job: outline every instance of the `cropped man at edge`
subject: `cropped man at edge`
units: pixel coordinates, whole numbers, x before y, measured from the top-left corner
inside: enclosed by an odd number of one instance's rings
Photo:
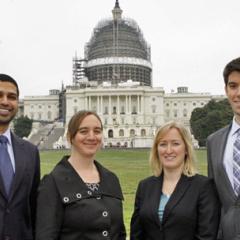
[[[10,124],[18,110],[18,106],[19,92],[18,85],[14,79],[8,75],[4,74],[0,74],[0,240],[32,240],[34,235],[36,208],[36,202],[37,190],[40,179],[40,168],[39,153],[37,147],[13,134],[13,133],[10,129]]]
[[[228,63],[225,68],[223,74],[225,85],[225,91],[234,114],[233,121],[227,126],[221,129],[209,136],[207,141],[208,159],[208,175],[213,178],[219,195],[222,206],[220,227],[218,235],[218,239],[223,240],[239,240],[240,238],[240,179],[240,117],[240,58],[237,58]]]

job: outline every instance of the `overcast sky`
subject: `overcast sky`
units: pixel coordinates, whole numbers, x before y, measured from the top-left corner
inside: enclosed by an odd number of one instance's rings
[[[143,33],[146,41],[151,45],[151,59],[153,67],[153,85],[163,87],[166,92],[170,92],[172,89],[176,91],[177,86],[188,86],[190,92],[209,92],[213,94],[224,94],[222,71],[226,63],[235,58],[240,56],[240,0],[151,0],[119,0],[120,7],[123,11],[123,17],[132,18],[137,22]],[[0,72],[10,74],[18,81],[22,97],[28,95],[47,95],[50,89],[60,89],[62,81],[66,86],[72,83],[72,58],[76,52],[83,58],[84,44],[89,41],[93,30],[99,20],[110,17],[116,0],[0,0]]]

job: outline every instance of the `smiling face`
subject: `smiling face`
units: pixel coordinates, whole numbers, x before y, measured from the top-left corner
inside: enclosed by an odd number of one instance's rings
[[[239,124],[240,122],[240,72],[236,71],[233,71],[228,77],[228,81],[226,86],[225,89],[226,94],[228,98],[228,100],[231,106],[234,113],[236,119]]]
[[[81,156],[90,157],[94,157],[97,151],[101,146],[102,142],[102,127],[101,123],[97,117],[93,115],[87,115],[81,122],[77,132],[73,139],[71,140],[72,144],[73,150],[78,152]]]
[[[18,98],[17,89],[16,87],[13,83],[4,81],[0,81],[0,124],[1,132],[4,132],[8,127],[12,119],[13,119],[17,112],[18,108]]]
[[[159,141],[157,151],[158,149],[158,156],[163,168],[163,170],[171,170],[169,171],[176,170],[181,170],[183,169],[186,153],[186,147],[184,142],[179,132],[176,128],[171,128],[163,136]]]

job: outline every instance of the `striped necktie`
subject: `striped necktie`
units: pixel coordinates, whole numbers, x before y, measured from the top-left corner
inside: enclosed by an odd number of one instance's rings
[[[4,184],[5,190],[8,196],[9,194],[10,189],[14,174],[14,172],[10,157],[7,149],[7,145],[8,141],[7,137],[0,135],[0,171],[2,179]]]

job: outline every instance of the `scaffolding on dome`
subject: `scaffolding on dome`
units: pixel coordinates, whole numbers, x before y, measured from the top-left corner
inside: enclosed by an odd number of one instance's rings
[[[114,27],[114,22],[112,18],[107,18],[99,21],[97,25],[94,29],[91,37],[89,42],[85,46],[85,58],[89,60],[97,58],[100,58],[112,56],[121,57],[122,56],[127,56],[141,58],[150,61],[151,57],[150,46],[145,40],[142,32],[135,20],[128,18],[123,18],[117,21],[117,27]],[[118,41],[117,46],[119,50],[116,51],[116,45],[114,45],[113,41]],[[118,39],[114,39],[114,35],[118,36]],[[118,30],[117,34],[113,33]],[[118,55],[116,56],[116,52]]]
[[[84,59],[82,59],[77,56],[77,54],[75,54],[75,57],[74,55],[72,62],[73,60],[73,85],[78,85],[81,81],[85,81],[86,76],[85,73],[85,65],[84,67],[86,60]]]

